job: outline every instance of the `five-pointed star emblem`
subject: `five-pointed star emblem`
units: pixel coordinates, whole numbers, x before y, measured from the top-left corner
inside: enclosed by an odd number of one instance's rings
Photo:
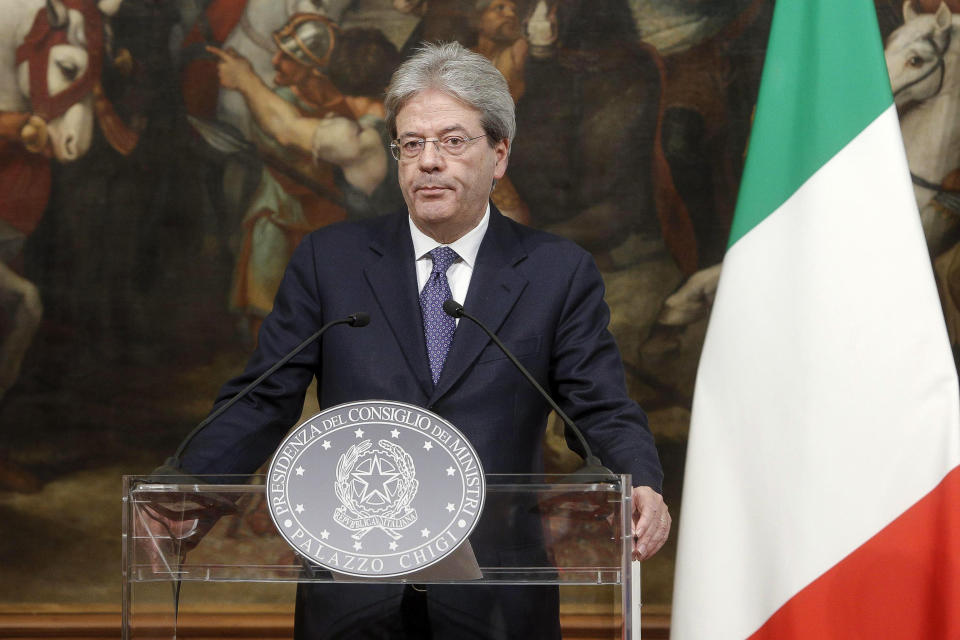
[[[378,506],[390,504],[392,500],[390,484],[395,483],[400,473],[394,471],[391,463],[381,458],[379,454],[374,454],[373,458],[362,468],[350,474],[359,485],[360,502]]]

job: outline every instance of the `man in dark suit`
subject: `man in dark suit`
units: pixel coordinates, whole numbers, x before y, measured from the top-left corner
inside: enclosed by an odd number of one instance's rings
[[[223,387],[218,403],[230,398],[323,324],[361,310],[371,314],[370,327],[360,330],[337,327],[303,351],[195,437],[181,459],[181,468],[196,474],[254,472],[300,416],[305,390],[316,376],[321,408],[363,399],[397,400],[423,406],[451,421],[472,441],[487,473],[542,472],[541,441],[549,406],[477,326],[442,315],[437,305],[451,296],[498,334],[580,427],[604,463],[615,471],[632,473],[634,485],[636,559],[645,559],[660,549],[670,529],[670,515],[659,493],[662,473],[644,412],[627,396],[619,352],[609,331],[602,279],[590,255],[569,241],[511,222],[488,203],[492,187],[506,170],[514,128],[513,103],[505,80],[486,59],[455,44],[427,46],[401,66],[388,89],[385,106],[407,212],[375,219],[329,226],[308,236],[293,254],[270,316],[264,321],[257,350],[243,374]],[[427,587],[426,592],[399,585],[302,585],[298,593],[297,634],[304,638],[559,638],[557,591],[546,587]],[[503,553],[534,553],[520,540],[514,549],[484,547],[485,535],[496,536],[496,522],[480,526],[471,540],[482,566]]]

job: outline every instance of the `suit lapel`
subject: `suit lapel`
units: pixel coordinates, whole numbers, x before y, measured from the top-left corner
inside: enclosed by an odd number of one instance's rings
[[[508,221],[491,205],[490,223],[480,248],[464,306],[467,312],[481,320],[490,330],[496,332],[509,314],[527,283],[527,279],[514,268],[526,255],[524,250]],[[470,320],[462,318],[459,322],[438,383],[430,395],[430,403],[434,402],[451,388],[467,371],[490,341],[489,337]]]
[[[389,224],[384,225],[382,234],[371,242],[370,249],[382,257],[365,269],[365,275],[395,338],[425,395],[430,396],[434,390],[427,359],[421,312],[419,305],[412,244],[406,215],[395,215]]]

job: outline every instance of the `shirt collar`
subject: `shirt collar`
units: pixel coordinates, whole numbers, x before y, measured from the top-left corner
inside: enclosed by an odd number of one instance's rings
[[[456,252],[463,262],[472,269],[474,267],[479,248],[489,224],[490,212],[490,206],[488,201],[485,212],[479,223],[474,228],[457,240],[447,245]],[[408,219],[414,251],[414,257],[418,260],[425,257],[429,252],[435,248],[443,245],[425,234],[415,225],[412,219],[408,215]]]

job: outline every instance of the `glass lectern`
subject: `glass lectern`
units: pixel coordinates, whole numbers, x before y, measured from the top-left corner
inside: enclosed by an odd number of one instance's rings
[[[307,582],[367,582],[305,562],[278,533],[265,507],[264,476],[222,476],[204,479],[210,484],[187,484],[182,477],[125,476],[123,491],[123,572],[122,637],[126,640],[152,638],[184,638],[183,612],[191,608],[191,599],[209,597],[212,609],[221,601],[230,611],[261,598],[283,603],[293,600],[291,584]],[[632,508],[629,476],[579,475],[487,475],[487,500],[478,526],[468,543],[483,545],[485,541],[473,539],[485,524],[497,528],[496,544],[508,544],[515,530],[517,539],[529,541],[532,530],[541,548],[517,554],[515,548],[477,556],[472,568],[448,559],[413,575],[375,579],[379,582],[437,585],[448,584],[499,585],[557,585],[561,590],[576,589],[580,598],[603,604],[607,636],[633,640],[640,638],[639,563],[631,563],[630,515]]]

